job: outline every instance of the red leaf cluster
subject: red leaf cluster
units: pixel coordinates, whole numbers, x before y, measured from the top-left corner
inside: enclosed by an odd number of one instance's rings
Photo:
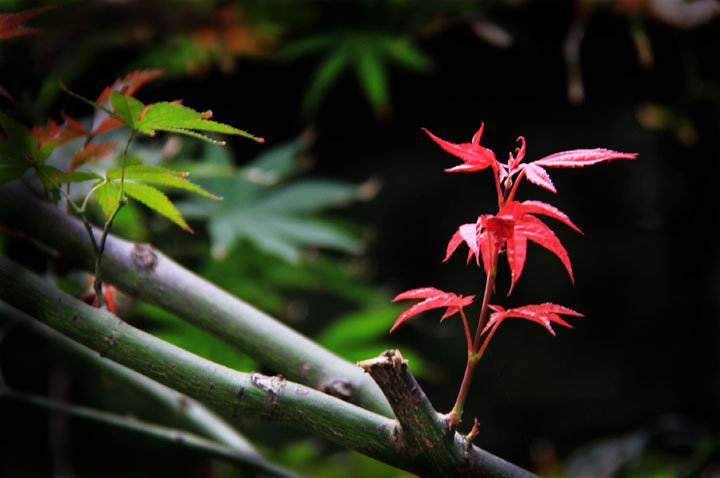
[[[526,258],[527,240],[534,242],[554,253],[561,261],[574,282],[571,264],[567,252],[553,231],[533,214],[541,214],[559,220],[578,232],[583,233],[564,213],[551,205],[538,201],[509,201],[500,210],[497,215],[481,215],[475,224],[462,224],[449,241],[444,261],[447,261],[461,243],[465,242],[469,248],[467,262],[474,256],[479,266],[481,257],[485,272],[490,271],[491,247],[498,253],[504,251],[511,270],[512,277],[509,295],[522,272]]]
[[[449,240],[444,261],[448,260],[462,242],[468,246],[467,262],[474,257],[478,265],[482,265],[488,275],[476,340],[472,340],[462,308],[471,304],[474,296],[465,297],[433,288],[412,289],[399,295],[394,300],[411,299],[424,299],[401,314],[391,330],[412,316],[433,308],[448,308],[441,320],[458,312],[462,315],[470,354],[482,354],[495,329],[508,317],[524,318],[541,324],[553,334],[552,323],[571,327],[560,315],[581,316],[577,311],[551,303],[528,305],[507,310],[497,305],[488,304],[493,292],[497,262],[500,254],[505,254],[511,273],[510,294],[521,275],[526,261],[528,239],[558,256],[574,283],[572,267],[568,253],[556,235],[537,215],[545,216],[558,220],[578,232],[583,233],[562,211],[544,202],[530,200],[521,202],[514,199],[519,182],[525,177],[532,183],[556,193],[556,189],[545,167],[582,167],[619,158],[635,158],[636,154],[619,152],[604,148],[579,149],[552,154],[530,163],[525,163],[526,143],[523,137],[518,137],[519,145],[506,164],[498,161],[492,150],[480,145],[484,124],[468,143],[450,143],[424,129],[430,138],[444,150],[462,160],[461,164],[444,170],[448,172],[470,172],[489,169],[493,172],[498,201],[498,213],[480,215],[474,223],[462,224]],[[477,337],[492,329],[481,347]],[[489,310],[493,311],[487,320]]]
[[[522,143],[513,156],[511,153],[507,164],[499,163],[492,150],[484,147],[479,144],[484,127],[484,123],[473,137],[471,143],[464,143],[456,144],[441,139],[426,129],[423,129],[440,147],[449,153],[463,160],[463,164],[447,169],[446,172],[469,172],[481,170],[490,167],[497,172],[501,181],[509,179],[519,173],[527,177],[532,183],[555,192],[557,192],[547,172],[543,167],[582,167],[614,159],[625,158],[632,159],[636,157],[636,153],[624,153],[602,148],[590,149],[579,149],[557,153],[547,156],[528,164],[521,164],[525,156],[526,144],[524,137],[517,138]]]

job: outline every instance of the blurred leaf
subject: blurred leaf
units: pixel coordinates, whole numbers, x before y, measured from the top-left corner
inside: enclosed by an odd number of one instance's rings
[[[286,47],[283,53],[284,58],[295,59],[325,51],[325,55],[317,67],[304,101],[305,112],[315,112],[331,87],[346,68],[354,69],[366,97],[376,113],[389,109],[389,89],[386,63],[390,62],[399,66],[417,71],[425,69],[430,63],[428,59],[407,37],[383,32],[360,30],[342,30],[332,33],[324,33],[297,40]]]
[[[144,53],[135,64],[140,67],[146,67],[161,68],[165,70],[169,76],[180,76],[205,67],[211,63],[213,56],[211,52],[199,45],[188,35],[183,35],[169,40],[167,43],[159,45],[149,44],[144,49]]]
[[[331,294],[357,305],[366,306],[383,306],[387,304],[387,297],[363,281],[351,271],[348,265],[336,259],[324,259],[320,257],[314,260],[295,263],[289,263],[277,255],[264,252],[249,244],[244,247],[233,247],[223,261],[212,261],[201,271],[202,275],[225,289],[264,310],[277,315],[283,313],[288,303],[288,291],[301,291],[305,294],[310,293]]]
[[[135,314],[145,320],[150,322],[149,328],[154,335],[173,344],[212,361],[240,371],[251,371],[258,370],[257,363],[249,357],[221,340],[159,308],[143,302],[135,302]]]
[[[335,320],[314,338],[317,342],[340,355],[350,361],[359,361],[377,356],[385,350],[397,347],[386,342],[389,328],[399,313],[400,309],[392,305],[383,305],[377,307],[356,311],[348,314]],[[408,347],[404,347],[402,351],[404,358],[411,363],[413,373],[417,376],[422,376],[426,369],[425,363],[415,351]]]
[[[24,154],[33,155],[39,150],[39,144],[26,128],[0,111],[0,124],[7,137],[9,142],[15,147],[18,154]]]
[[[74,154],[70,167],[71,171],[85,164],[97,161],[111,154],[111,150],[118,144],[114,140],[113,142],[97,144],[98,143],[88,143],[79,151]]]
[[[303,103],[303,108],[307,111],[313,112],[317,110],[322,100],[327,93],[331,86],[341,74],[349,60],[347,52],[344,48],[338,48],[328,55],[317,68],[314,73],[312,82],[309,88]]]
[[[307,476],[318,478],[335,478],[339,476],[346,478],[363,478],[367,477],[380,478],[410,478],[409,473],[386,464],[351,450],[332,453],[328,455],[314,440],[306,439],[287,444],[281,448],[276,448],[263,450],[272,460],[283,464]]]
[[[384,67],[379,58],[368,51],[364,51],[359,54],[358,60],[355,64],[360,83],[363,88],[368,99],[376,111],[385,108],[389,104],[388,93],[388,88],[386,74]]]
[[[208,229],[215,257],[224,257],[236,242],[247,238],[261,249],[290,261],[299,261],[302,246],[323,247],[348,252],[358,252],[360,243],[350,234],[312,215],[324,209],[346,203],[359,197],[358,186],[332,181],[303,181],[288,186],[259,184],[248,180],[249,171],[256,171],[255,176],[269,177],[280,178],[286,177],[293,168],[292,164],[300,151],[295,141],[261,157],[242,170],[243,174],[212,178],[201,178],[202,184],[225,197],[224,203],[211,203],[200,198],[180,203],[178,208],[191,219],[208,218]],[[273,167],[277,167],[279,172],[275,175]]]
[[[274,184],[289,177],[296,170],[295,165],[296,159],[302,151],[301,145],[302,141],[298,140],[289,142],[284,145],[278,146],[271,149],[262,154],[257,158],[247,167],[242,169],[243,175],[249,180],[264,184]]]
[[[55,147],[56,143],[52,141],[42,144],[34,137],[28,129],[0,111],[0,126],[8,138],[0,141],[0,184],[7,182],[20,177],[34,164],[39,165],[45,161]]]
[[[0,13],[0,40],[5,40],[16,37],[37,33],[38,30],[26,27],[23,24],[33,18],[49,10],[54,9],[59,7],[59,5],[48,5],[48,6],[11,13]]]
[[[17,149],[13,148],[10,144],[4,141],[0,141],[0,184],[7,182],[20,177],[31,167],[30,163],[25,160],[18,152]]]
[[[345,204],[355,199],[357,194],[357,187],[343,182],[324,180],[304,180],[265,195],[256,205],[258,210],[272,212],[315,212],[326,208]]]
[[[319,34],[317,35],[311,36],[292,41],[290,44],[285,47],[282,53],[283,58],[288,59],[296,59],[321,51],[326,48],[332,47],[336,39],[336,34]]]
[[[354,312],[336,320],[316,336],[316,340],[323,345],[333,350],[340,350],[348,345],[375,339],[381,336],[386,336],[390,327],[402,310],[396,306],[386,305],[388,306]]]

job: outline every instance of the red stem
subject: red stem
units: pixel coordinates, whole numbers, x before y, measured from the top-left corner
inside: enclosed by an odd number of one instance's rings
[[[455,425],[460,422],[462,416],[464,404],[468,394],[475,368],[483,353],[477,353],[479,352],[481,344],[481,333],[487,322],[489,310],[489,302],[493,291],[497,268],[498,252],[494,251],[491,243],[490,245],[491,257],[490,265],[486,280],[485,289],[481,311],[478,323],[478,327],[472,347],[468,351],[468,358],[465,371],[455,404],[449,414],[449,420],[451,425]],[[482,348],[483,352],[487,344],[487,339]],[[469,330],[467,333],[469,339]]]
[[[504,199],[502,189],[500,182],[498,171],[498,167],[494,163],[492,167],[493,171],[493,174],[495,182],[496,190],[498,198],[498,207],[501,208],[504,203]]]
[[[507,201],[512,201],[514,198],[516,191],[521,179],[524,177],[525,173],[525,169],[522,169],[520,173],[515,180],[515,181],[509,195],[508,196]]]
[[[469,354],[472,349],[473,345],[471,334],[469,328],[467,319],[464,312],[462,308],[461,307],[460,312],[460,313],[464,327],[466,337],[468,346],[468,352]]]
[[[482,346],[477,353],[478,359],[479,360],[483,355],[491,339],[498,328],[502,320],[500,320],[495,323],[486,337],[484,342],[483,342]]]

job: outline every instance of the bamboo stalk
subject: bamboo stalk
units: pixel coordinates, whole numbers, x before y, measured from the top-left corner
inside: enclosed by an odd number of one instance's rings
[[[151,423],[96,409],[54,401],[41,396],[8,390],[1,390],[0,397],[9,399],[63,413],[79,418],[104,424],[108,426],[133,432],[166,442],[171,445],[181,447],[217,458],[225,459],[244,468],[248,468],[275,476],[286,478],[293,478],[299,475],[271,463],[261,456],[214,441],[188,432]]]
[[[436,467],[427,467],[438,457],[405,441],[403,434],[393,433],[399,428],[398,422],[318,391],[282,378],[239,372],[204,359],[129,325],[105,309],[96,309],[59,290],[6,258],[0,256],[0,298],[38,320],[107,357],[217,409],[222,415],[231,416],[241,415],[292,426],[322,437],[394,466],[425,476],[436,476]],[[444,457],[441,463],[453,463],[443,474],[450,476],[526,477],[530,473],[466,442],[456,433],[453,438],[452,455],[467,455],[473,466],[469,469],[466,462],[458,463]]]
[[[191,272],[149,245],[132,243],[108,234],[102,261],[103,279],[132,295],[160,307],[234,345],[257,361],[289,379],[337,396],[392,418],[392,411],[377,385],[355,365],[341,358],[273,318]],[[25,187],[17,183],[0,186],[0,224],[17,229],[56,250],[74,265],[93,272],[95,254],[87,232],[82,222],[31,195]]]
[[[169,410],[189,427],[209,438],[230,447],[262,457],[261,453],[241,434],[215,413],[199,402],[137,372],[101,356],[97,353],[38,321],[0,300],[0,319],[16,322],[32,329],[74,356],[80,361],[95,367],[127,387],[150,398],[159,406]]]

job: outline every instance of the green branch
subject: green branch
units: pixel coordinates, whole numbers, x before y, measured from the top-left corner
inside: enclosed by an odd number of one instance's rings
[[[171,412],[187,426],[217,442],[262,457],[261,453],[241,434],[213,412],[197,401],[124,366],[100,356],[95,352],[38,321],[0,300],[0,319],[10,323],[17,323],[30,328],[54,345],[57,345],[67,351],[84,364],[94,366],[101,372],[120,382],[124,388],[128,388],[150,398],[158,405]]]
[[[107,357],[215,408],[225,415],[262,419],[292,426],[322,437],[394,466],[425,476],[435,476],[435,468],[427,466],[435,459],[431,454],[420,452],[396,432],[399,425],[395,421],[315,390],[277,377],[242,373],[204,359],[131,326],[104,309],[96,309],[59,290],[6,258],[0,256],[0,298],[15,307]],[[462,438],[456,433],[452,439],[456,446],[455,455],[463,455],[463,460],[445,473],[453,476],[526,477],[529,473],[474,446],[466,446]]]
[[[31,405],[65,413],[80,418],[105,424],[117,428],[137,433],[167,442],[172,445],[182,447],[208,455],[212,457],[224,459],[245,467],[250,467],[257,471],[268,473],[274,476],[289,478],[296,477],[296,474],[270,463],[260,456],[210,440],[188,432],[150,423],[116,414],[87,407],[68,404],[48,399],[44,397],[10,390],[0,390],[0,397],[7,398]]]
[[[336,390],[351,391],[342,397],[363,407],[391,417],[392,411],[377,385],[357,367],[327,350],[285,325],[189,271],[147,244],[135,244],[108,234],[101,265],[104,280],[132,295],[156,305],[209,332],[241,350],[262,364],[290,379],[331,394]],[[0,224],[17,229],[57,250],[75,265],[90,271],[94,269],[95,252],[80,221],[35,198],[19,184],[7,184],[0,188]]]

